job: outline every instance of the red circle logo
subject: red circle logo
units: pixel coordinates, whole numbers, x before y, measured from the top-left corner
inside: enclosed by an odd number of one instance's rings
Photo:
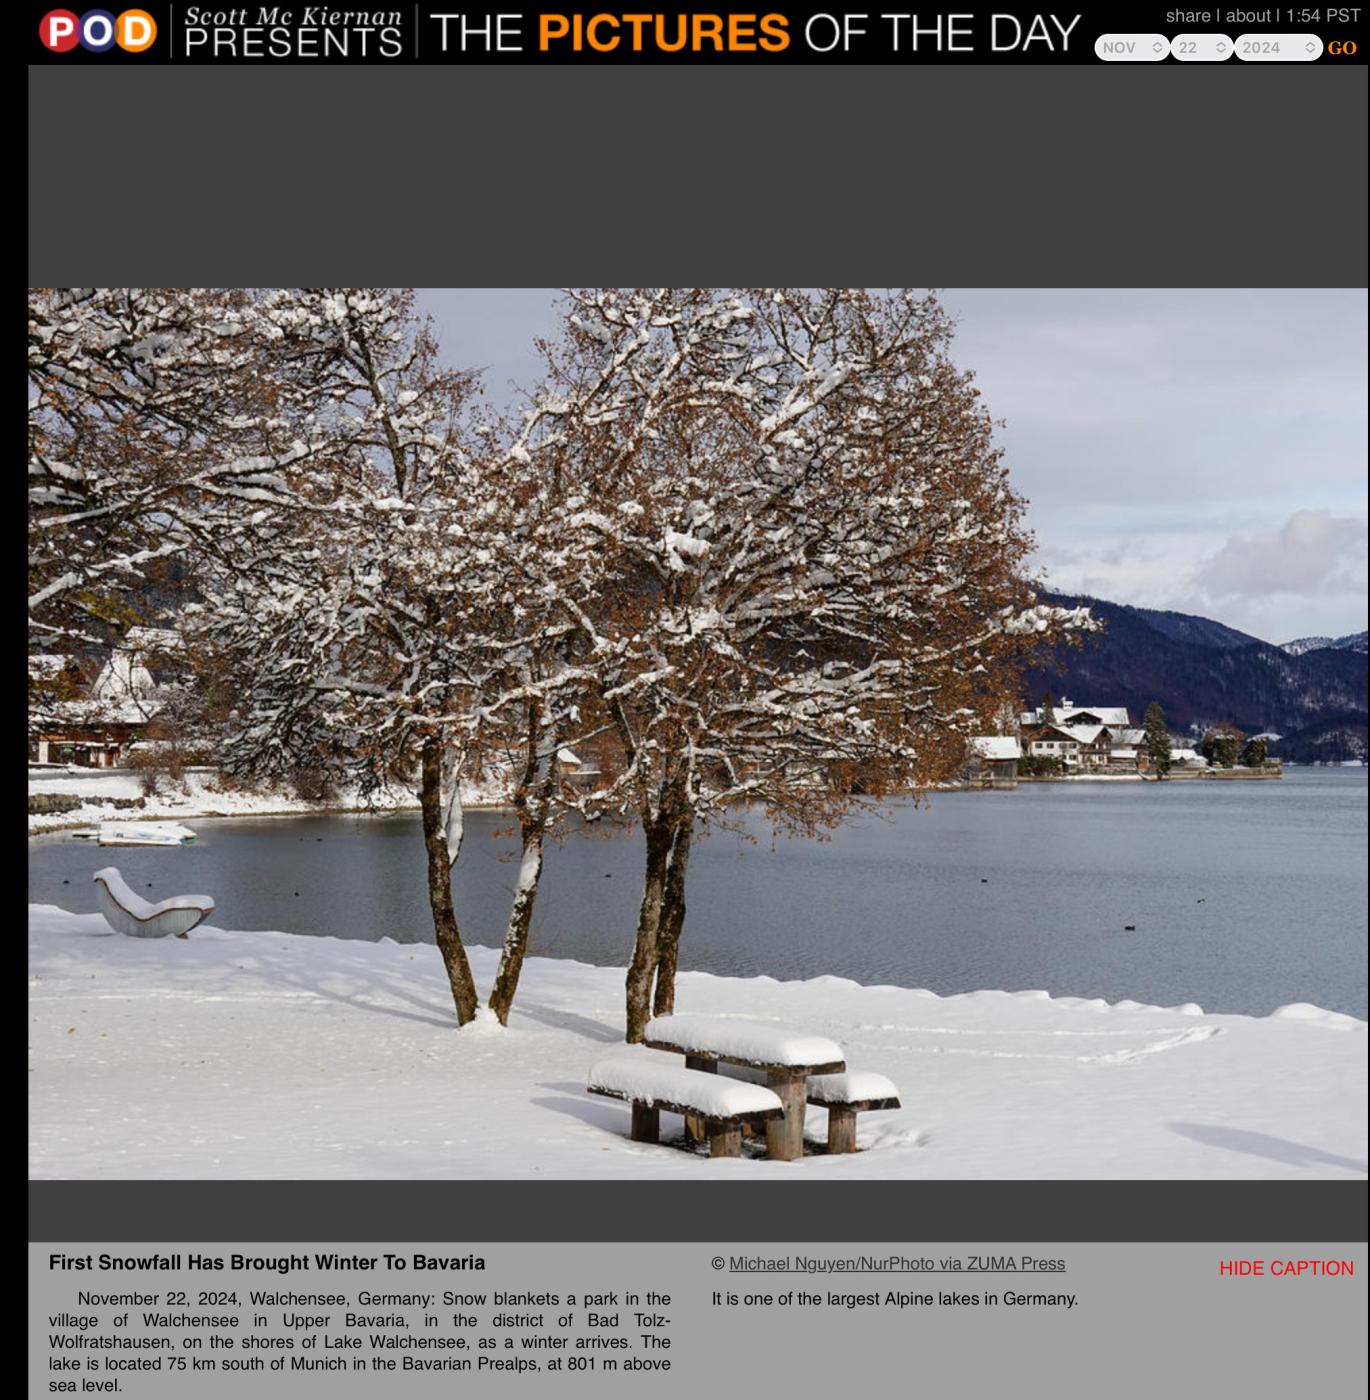
[[[39,25],[39,39],[51,52],[66,53],[76,47],[80,40],[78,17],[73,12],[58,9],[45,14]]]

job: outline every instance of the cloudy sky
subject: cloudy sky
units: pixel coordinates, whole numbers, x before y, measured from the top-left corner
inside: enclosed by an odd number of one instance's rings
[[[1273,642],[1311,634],[1338,635],[1367,627],[1366,294],[1362,291],[950,290],[939,293],[958,324],[953,358],[974,373],[1000,431],[1014,481],[1031,502],[1029,520],[1038,540],[1038,565],[1053,587],[1133,604],[1203,614]],[[500,399],[537,378],[531,341],[555,326],[555,293],[541,290],[443,290],[423,291],[420,304],[439,322],[446,356],[456,365],[484,367],[488,392]]]

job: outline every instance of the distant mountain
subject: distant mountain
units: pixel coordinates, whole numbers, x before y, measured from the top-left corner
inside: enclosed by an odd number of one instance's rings
[[[1152,628],[1173,640],[1218,649],[1233,649],[1260,643],[1260,639],[1206,618],[1174,612],[1129,607],[1128,611],[1145,620]]]
[[[1296,654],[1201,617],[1132,607],[1083,596],[1045,594],[1043,599],[1061,606],[1087,606],[1107,623],[1104,634],[1085,638],[1079,647],[1057,646],[1049,664],[1024,673],[1023,698],[1036,704],[1048,688],[1059,703],[1065,697],[1079,704],[1126,705],[1138,722],[1151,700],[1160,701],[1173,732],[1204,728],[1223,719],[1248,733],[1275,732],[1287,737],[1272,751],[1283,752],[1289,741],[1321,726],[1350,728],[1367,723],[1367,672],[1365,655],[1346,646],[1324,646]]]
[[[1326,649],[1346,650],[1364,653],[1367,651],[1367,638],[1370,634],[1364,631],[1337,638],[1318,636],[1300,638],[1281,644],[1281,649],[1292,655],[1302,655],[1311,651]]]
[[[1367,742],[1368,729],[1366,714],[1349,714],[1330,717],[1293,734],[1283,735],[1278,743],[1270,744],[1270,752],[1277,757],[1296,763],[1340,763],[1357,760],[1365,762],[1369,746]]]
[[[1302,655],[1310,651],[1325,649],[1334,646],[1334,639],[1324,636],[1311,636],[1296,639],[1280,644],[1281,649],[1292,655]]]

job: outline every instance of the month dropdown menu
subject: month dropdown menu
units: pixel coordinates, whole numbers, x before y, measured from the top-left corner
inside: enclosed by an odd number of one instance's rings
[[[1168,56],[1170,49],[1169,41],[1163,34],[1109,33],[1100,36],[1095,42],[1095,53],[1098,58],[1106,62],[1161,62]]]

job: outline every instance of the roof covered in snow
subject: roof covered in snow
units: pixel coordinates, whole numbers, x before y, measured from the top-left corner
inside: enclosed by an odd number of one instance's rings
[[[1012,736],[981,736],[971,739],[972,750],[981,758],[991,760],[1016,760],[1022,756],[1022,750],[1019,740]]]
[[[42,719],[45,727],[56,728],[64,726],[97,727],[111,725],[142,725],[157,714],[161,708],[161,702],[146,695],[132,696],[126,695],[118,698],[52,702],[44,707]]]
[[[1053,723],[1072,726],[1094,722],[1113,727],[1130,725],[1130,716],[1126,707],[1075,706],[1058,705],[1053,707]],[[1027,724],[1042,724],[1041,708],[1032,710],[1023,712],[1021,722]]]
[[[1073,725],[1083,722],[1090,722],[1085,717],[1094,716],[1101,725],[1128,725],[1130,718],[1127,707],[1077,707],[1069,710],[1057,712],[1057,722]]]
[[[136,657],[136,653],[116,650],[103,666],[91,688],[91,697],[96,700],[119,702],[133,698],[151,696],[158,687],[151,673]]]

